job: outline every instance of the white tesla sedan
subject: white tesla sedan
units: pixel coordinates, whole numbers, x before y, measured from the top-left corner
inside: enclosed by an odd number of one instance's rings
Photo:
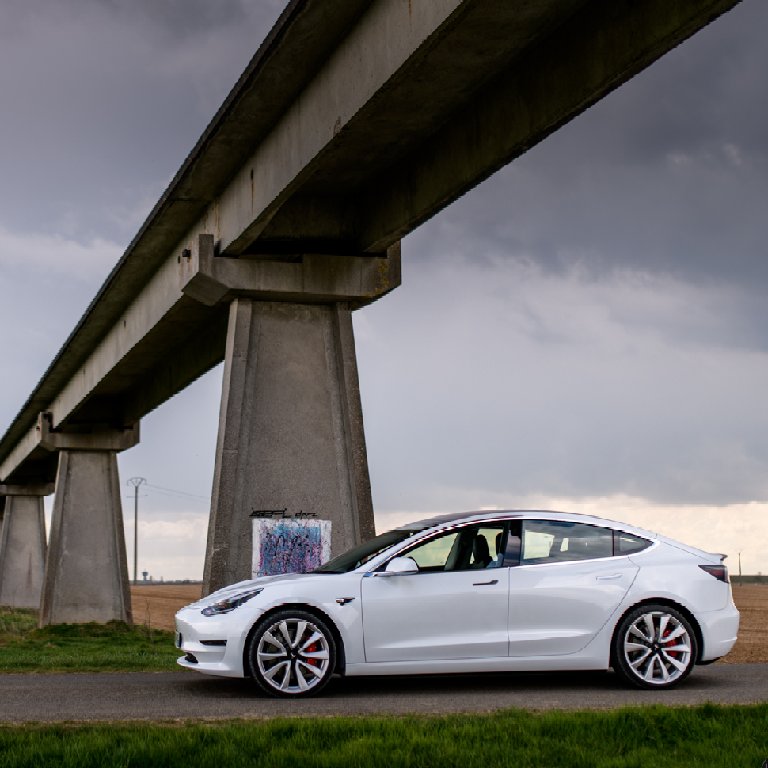
[[[541,511],[507,511],[451,515],[413,523],[381,535],[333,559],[312,573],[264,577],[232,585],[180,610],[176,617],[177,645],[184,653],[179,665],[213,675],[252,678],[271,695],[302,696],[318,693],[333,675],[370,675],[508,671],[613,670],[630,684],[642,688],[665,689],[682,681],[697,664],[709,663],[725,655],[735,644],[739,621],[722,555],[708,553],[641,529],[597,517]]]

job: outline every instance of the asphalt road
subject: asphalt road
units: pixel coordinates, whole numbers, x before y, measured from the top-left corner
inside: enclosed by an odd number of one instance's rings
[[[768,702],[768,664],[718,664],[699,668],[679,687],[666,692],[628,690],[611,673],[501,674],[407,678],[354,678],[333,680],[321,697],[304,700],[272,699],[261,694],[247,681],[208,677],[193,672],[68,674],[0,674],[0,722],[34,722],[201,719],[382,714],[485,712],[506,708],[549,709],[599,709],[651,704],[690,705],[711,702],[730,704]]]

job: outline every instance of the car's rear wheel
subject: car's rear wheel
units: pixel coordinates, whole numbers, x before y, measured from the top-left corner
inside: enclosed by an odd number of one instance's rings
[[[696,636],[688,619],[678,610],[664,604],[645,604],[631,611],[622,619],[614,635],[612,651],[615,671],[630,684],[638,688],[661,689],[676,685],[688,676],[695,664],[698,650]]]
[[[248,645],[248,662],[252,676],[263,690],[272,696],[307,696],[316,694],[328,683],[335,667],[336,647],[333,634],[325,622],[313,614],[300,610],[286,609],[269,616],[260,623],[252,634]]]

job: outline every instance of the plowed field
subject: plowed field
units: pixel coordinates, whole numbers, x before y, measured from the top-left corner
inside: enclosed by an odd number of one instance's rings
[[[131,586],[133,617],[136,624],[147,625],[151,627],[174,631],[174,621],[175,613],[182,607],[200,598],[202,588],[201,584],[152,584]]]
[[[768,585],[762,584],[733,585],[734,600],[741,613],[741,623],[738,642],[733,650],[724,660],[729,663],[768,663]],[[131,587],[133,606],[134,622],[156,628],[174,630],[174,614],[178,609],[200,597],[201,593],[201,584],[179,585],[152,584]]]
[[[768,584],[744,584],[742,585],[733,585],[734,600],[741,614],[739,633],[739,638],[734,648],[723,661],[730,663],[768,663]]]

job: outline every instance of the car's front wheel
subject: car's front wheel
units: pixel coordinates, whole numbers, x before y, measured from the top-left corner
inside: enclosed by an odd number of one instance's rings
[[[645,604],[633,609],[620,622],[614,635],[612,652],[615,671],[634,687],[656,689],[667,688],[679,683],[692,671],[698,652],[696,636],[688,619],[680,612],[670,606],[659,604]]]
[[[317,694],[328,682],[333,673],[336,659],[336,646],[333,635],[325,622],[318,617],[303,610],[286,609],[269,616],[260,623],[252,634],[248,646],[248,664],[253,678],[264,691],[273,696],[305,696]]]

